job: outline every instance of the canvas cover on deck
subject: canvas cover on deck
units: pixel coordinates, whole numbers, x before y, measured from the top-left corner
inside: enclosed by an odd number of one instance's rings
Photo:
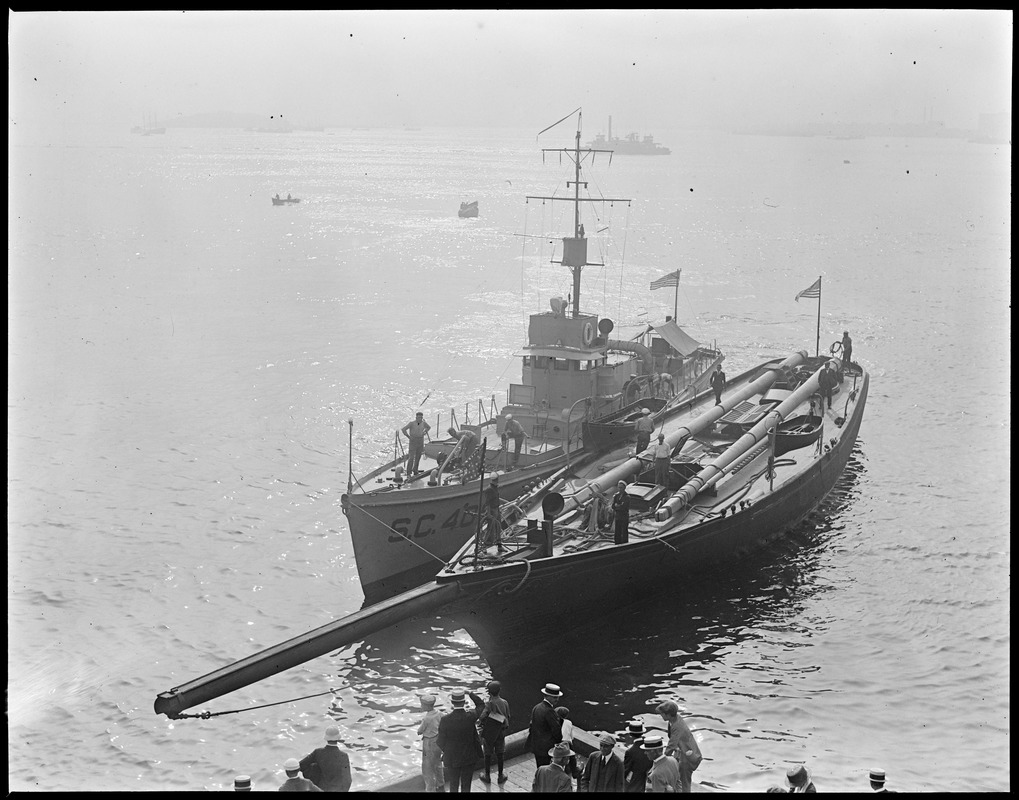
[[[673,319],[669,321],[658,325],[650,326],[652,330],[671,345],[676,350],[685,357],[689,356],[699,348],[700,344],[683,331]]]

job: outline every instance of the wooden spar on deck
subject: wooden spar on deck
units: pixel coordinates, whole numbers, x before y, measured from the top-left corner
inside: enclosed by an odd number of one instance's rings
[[[682,441],[708,428],[742,401],[757,393],[762,392],[777,380],[783,368],[796,366],[807,358],[807,353],[800,350],[776,365],[767,369],[765,373],[725,399],[721,405],[716,405],[685,426],[669,434],[665,441],[673,450]],[[644,467],[643,461],[634,456],[585,485],[572,496],[565,498],[564,507],[558,517],[580,506],[597,491],[604,493],[616,485],[619,480],[625,480],[639,473]]]
[[[404,620],[436,609],[452,601],[459,593],[459,585],[429,583],[358,611],[343,618],[279,644],[158,695],[154,705],[155,712],[174,718],[187,709],[237,690],[337,649],[361,640],[366,636]]]
[[[822,369],[826,369],[827,361],[784,400],[767,413],[764,417],[724,452],[701,470],[669,498],[655,513],[655,519],[660,522],[667,520],[674,514],[688,504],[698,493],[718,480],[728,467],[768,436],[769,430],[776,429],[788,413],[796,408],[819,390],[818,377]]]

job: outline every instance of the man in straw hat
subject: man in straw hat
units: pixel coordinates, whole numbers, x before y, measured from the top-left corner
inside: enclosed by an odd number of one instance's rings
[[[580,791],[595,792],[622,792],[624,788],[623,763],[619,756],[614,753],[616,741],[614,735],[602,732],[599,736],[599,753],[592,753],[585,766],[580,781]]]
[[[643,721],[636,719],[628,722],[627,728],[622,731],[617,732],[616,736],[619,741],[628,745],[623,758],[624,780],[624,791],[629,792],[645,792],[646,778],[651,766],[651,762],[645,751],[641,749],[645,733]]]
[[[634,425],[636,436],[636,453],[640,453],[647,449],[650,443],[650,439],[656,425],[651,417],[651,412],[649,408],[641,408],[641,415],[637,420]]]
[[[456,689],[451,694],[452,711],[440,719],[437,739],[437,743],[443,755],[444,770],[449,792],[469,792],[475,766],[484,754],[477,728],[479,716],[483,705],[480,696],[462,689]],[[468,693],[476,708],[469,712],[465,707]]]
[[[444,785],[442,763],[442,753],[438,746],[437,739],[441,714],[435,707],[436,697],[431,694],[425,694],[420,696],[421,709],[426,713],[418,728],[417,733],[422,739],[422,775],[424,779],[426,792],[435,792],[444,790]]]
[[[300,764],[297,759],[292,758],[285,760],[284,769],[288,779],[279,787],[279,791],[321,792],[322,790],[312,782],[304,778],[300,777]]]
[[[348,792],[351,785],[351,771],[348,755],[339,748],[340,734],[338,727],[328,726],[324,736],[327,745],[316,749],[302,759],[299,763],[303,775],[324,791],[335,792]]]
[[[680,715],[678,703],[668,699],[657,706],[656,710],[668,726],[667,731],[668,741],[666,747],[666,754],[675,758],[680,767],[680,771],[682,792],[687,793],[692,792],[692,775],[702,761],[702,756],[695,738],[687,725]]]
[[[526,743],[527,748],[534,754],[536,765],[540,767],[550,763],[549,751],[552,746],[562,741],[561,723],[555,711],[555,701],[561,698],[563,694],[559,686],[551,683],[546,683],[542,690],[543,699],[532,709]]]
[[[674,758],[665,754],[665,744],[661,736],[657,734],[650,734],[645,736],[641,746],[652,763],[647,778],[646,792],[673,793],[681,791],[679,766]]]
[[[789,793],[816,793],[816,789],[810,778],[805,766],[801,765],[790,768],[787,772],[787,781],[789,785]]]
[[[888,793],[893,791],[886,788],[885,785],[886,776],[884,770],[879,768],[871,768],[869,775],[870,785],[872,790],[877,793]]]
[[[533,793],[556,792],[573,792],[572,778],[565,771],[567,763],[575,755],[568,744],[560,742],[548,751],[548,757],[551,759],[551,763],[538,766],[534,778],[532,789]]]

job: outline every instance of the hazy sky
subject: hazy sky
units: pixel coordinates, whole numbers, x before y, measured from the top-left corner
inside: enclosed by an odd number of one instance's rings
[[[541,127],[582,105],[588,132],[602,130],[610,113],[617,133],[687,126],[779,125],[832,120],[920,122],[930,113],[950,127],[976,128],[978,113],[1011,111],[1012,12],[1004,11],[819,10],[653,11],[373,11],[315,12],[18,12],[9,14],[9,120],[24,127],[108,124],[121,127],[139,123],[144,114],[164,118],[219,110],[281,116],[295,124]]]

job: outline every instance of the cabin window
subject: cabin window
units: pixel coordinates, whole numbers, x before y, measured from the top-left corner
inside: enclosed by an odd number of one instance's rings
[[[522,360],[523,364],[523,367],[526,368],[530,366],[530,357],[526,356],[524,356]]]
[[[548,364],[548,357],[536,356],[534,359],[534,367],[539,369],[543,369],[547,368]]]
[[[561,371],[569,371],[570,367],[570,361],[566,359],[551,359],[553,362],[554,369]]]

